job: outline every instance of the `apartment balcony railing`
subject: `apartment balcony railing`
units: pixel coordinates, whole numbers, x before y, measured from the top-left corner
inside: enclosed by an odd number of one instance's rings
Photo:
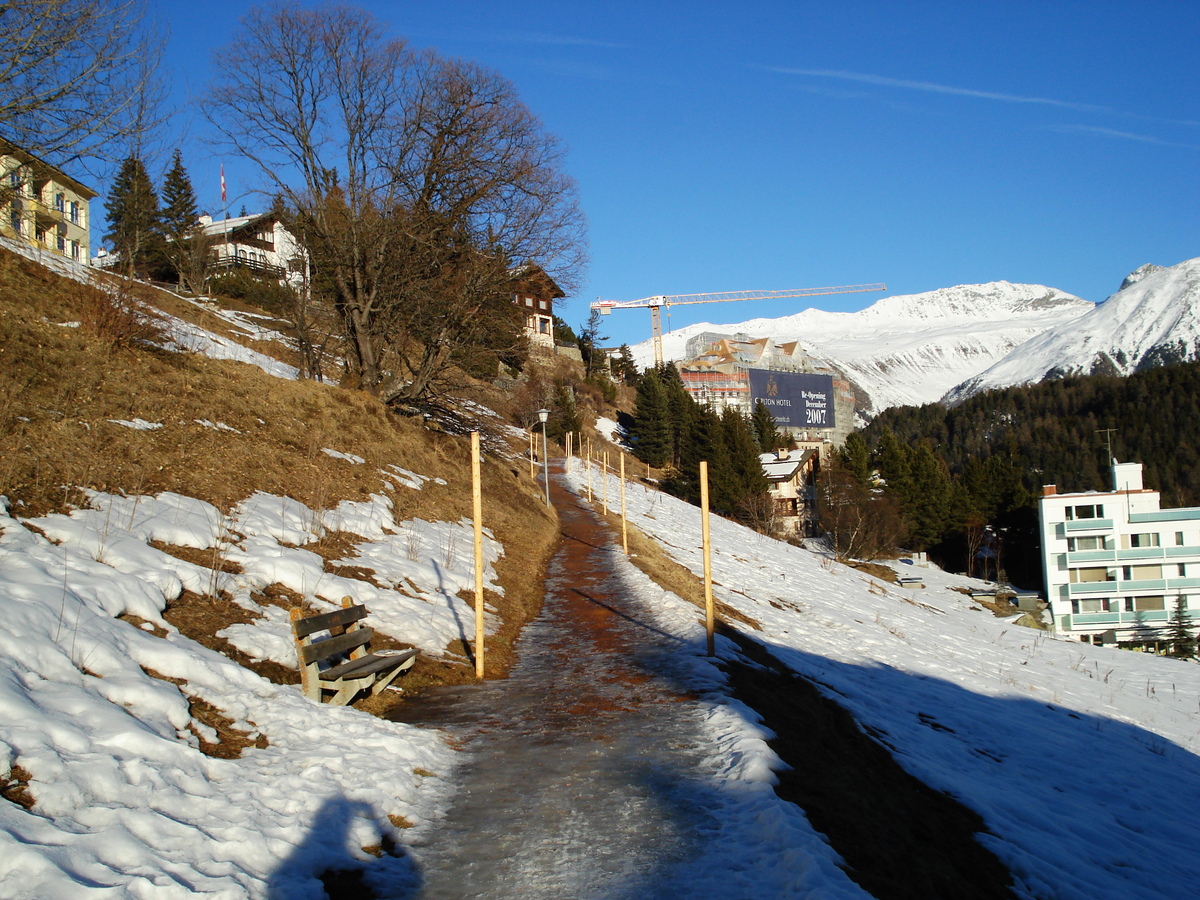
[[[1130,596],[1189,590],[1200,588],[1200,577],[1184,577],[1131,580],[1115,580],[1071,583],[1066,585],[1068,597],[1083,597],[1099,595],[1115,596]]]
[[[1114,563],[1139,563],[1146,560],[1154,560],[1195,558],[1200,562],[1200,546],[1175,546],[1171,547],[1156,547],[1071,551],[1065,553],[1065,561],[1067,565],[1101,562]]]
[[[1097,519],[1079,519],[1061,523],[1062,532],[1069,534],[1102,530],[1112,531],[1113,527],[1113,520],[1096,518]]]
[[[1165,624],[1170,619],[1171,611],[1165,610],[1119,611],[1109,611],[1089,613],[1071,613],[1058,616],[1060,627],[1066,630],[1084,627],[1107,626],[1136,629],[1140,627]]]

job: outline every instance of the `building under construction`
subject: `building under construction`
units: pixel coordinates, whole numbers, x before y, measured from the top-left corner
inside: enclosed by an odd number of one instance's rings
[[[773,413],[781,432],[791,435],[801,445],[830,443],[838,447],[853,428],[855,399],[850,383],[835,370],[811,358],[797,342],[777,343],[769,337],[753,338],[745,334],[725,334],[705,332],[691,337],[686,346],[686,358],[677,363],[683,383],[693,399],[718,411],[731,407],[745,415],[751,414],[757,401],[761,399]]]

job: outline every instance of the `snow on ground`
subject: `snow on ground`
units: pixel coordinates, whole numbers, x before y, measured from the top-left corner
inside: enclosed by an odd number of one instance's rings
[[[601,416],[596,418],[595,429],[609,442],[622,447],[627,447],[625,431],[616,420]]]
[[[296,664],[286,610],[256,603],[251,593],[278,582],[331,610],[346,594],[368,606],[371,626],[436,655],[473,625],[473,610],[456,595],[474,585],[470,522],[393,521],[390,501],[382,495],[319,512],[287,498],[256,493],[226,517],[210,504],[174,494],[128,498],[92,492],[87,509],[20,522],[0,499],[0,773],[25,770],[36,805],[30,810],[0,801],[0,895],[7,898],[90,897],[324,897],[317,873],[366,857],[360,848],[402,838],[389,815],[426,828],[445,806],[452,752],[437,733],[384,721],[356,710],[312,704],[294,685],[278,686],[183,636],[162,618],[162,610],[183,590],[228,594],[237,605],[265,618],[221,633],[250,656]],[[193,729],[211,740],[216,734],[190,717],[187,696],[205,700],[266,744],[230,761],[201,755]],[[349,531],[361,537],[352,555],[337,564],[371,568],[374,584],[327,574],[320,557],[301,546],[329,531]],[[152,540],[207,551],[241,565],[236,575],[190,563],[150,546]],[[371,866],[371,878],[399,891],[415,877],[408,859],[387,858]],[[502,549],[489,534],[485,541],[487,586],[498,592],[494,567]],[[147,620],[146,631],[118,618],[125,613]],[[149,671],[186,681],[182,689],[150,675]]]
[[[704,782],[704,808],[722,824],[700,858],[690,861],[683,885],[676,888],[688,896],[861,898],[869,896],[838,867],[843,862],[824,836],[813,828],[803,810],[775,795],[776,771],[786,767],[766,743],[773,733],[760,725],[758,714],[726,693],[726,678],[706,655],[706,632],[694,605],[663,589],[621,555],[619,542],[614,541],[613,568],[624,589],[638,596],[652,612],[657,627],[690,648],[691,654],[677,653],[674,663],[678,679],[699,695],[697,702],[703,709],[699,725],[707,741],[704,763],[678,781]],[[736,654],[736,647],[727,638],[716,636],[718,656]]]
[[[282,362],[194,324],[169,314],[160,312],[161,323],[168,336],[170,349],[191,351],[216,359],[225,359],[248,363],[261,369],[268,374],[293,381],[299,377],[299,370],[295,367]]]
[[[902,588],[837,564],[824,555],[765,538],[721,518],[712,518],[713,574],[715,596],[761,623],[754,635],[777,657],[851,711],[910,773],[982,814],[989,832],[980,839],[1013,870],[1018,895],[1031,898],[1174,897],[1193,895],[1197,873],[1194,845],[1200,830],[1200,722],[1200,665],[1055,638],[972,609],[970,598],[956,589],[978,582],[923,568],[926,589]],[[699,510],[672,498],[638,486],[626,491],[630,522],[657,540],[680,564],[702,574]],[[609,496],[619,496],[619,480],[610,475]],[[575,488],[582,479],[576,462]]]

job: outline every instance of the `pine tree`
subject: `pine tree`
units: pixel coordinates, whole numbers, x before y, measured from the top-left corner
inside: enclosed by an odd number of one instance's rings
[[[753,432],[761,453],[770,453],[779,448],[781,442],[775,419],[762,400],[758,399],[755,404],[751,420]]]
[[[197,225],[198,213],[196,196],[190,179],[183,165],[181,151],[177,149],[173,155],[171,168],[167,172],[163,180],[161,224],[163,236],[170,240],[180,240],[190,234]]]
[[[859,432],[851,432],[846,439],[840,452],[840,460],[846,470],[861,484],[866,485],[870,479],[870,453],[866,442]]]
[[[1168,640],[1171,645],[1170,655],[1179,658],[1192,658],[1196,653],[1196,638],[1192,630],[1193,627],[1188,616],[1184,598],[1180,595],[1176,600],[1170,619],[1169,626]]]
[[[767,494],[767,483],[754,433],[746,419],[732,408],[726,408],[721,415],[721,433],[724,446],[724,461],[727,468],[730,493],[723,506],[725,512],[743,521],[753,501]]]
[[[582,420],[576,405],[573,390],[565,381],[559,380],[555,386],[553,398],[551,406],[552,414],[547,424],[547,434],[549,440],[564,444],[566,434],[582,431]]]
[[[707,462],[710,506],[714,511],[728,512],[728,498],[735,492],[729,485],[731,476],[724,442],[722,438],[720,418],[711,409],[698,407],[694,405],[687,413],[687,426],[679,441],[680,455],[676,468],[663,483],[663,488],[670,493],[692,504],[698,504],[701,496],[699,466],[701,461]]]
[[[622,344],[617,357],[613,364],[614,375],[626,384],[636,384],[638,377],[638,371],[628,344]]]
[[[668,402],[657,371],[652,369],[642,375],[638,382],[635,410],[630,435],[635,454],[640,460],[656,468],[662,468],[671,461],[672,445],[672,435]]]
[[[109,229],[104,238],[112,244],[113,251],[120,256],[121,266],[129,273],[144,277],[148,275],[160,248],[159,201],[152,182],[141,159],[132,155],[124,161],[117,175],[105,207]]]
[[[590,377],[596,369],[603,355],[600,351],[598,344],[608,339],[608,336],[601,334],[601,314],[599,310],[593,309],[586,324],[580,328],[578,344],[585,367],[585,378]]]
[[[666,398],[671,436],[671,460],[674,465],[681,465],[684,454],[684,445],[693,429],[699,408],[684,386],[678,370],[673,363],[668,362],[656,368]]]
[[[182,162],[181,151],[177,149],[173,154],[172,165],[164,177],[162,196],[163,206],[160,220],[164,252],[175,271],[181,284],[185,284],[195,293],[201,292],[204,286],[208,249],[197,227],[198,213],[195,192]]]

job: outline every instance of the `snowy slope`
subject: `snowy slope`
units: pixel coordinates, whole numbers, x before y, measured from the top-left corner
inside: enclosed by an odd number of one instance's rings
[[[903,767],[934,788],[944,791],[982,815],[988,830],[978,838],[1012,870],[1015,896],[1026,898],[1172,898],[1195,895],[1196,867],[1195,840],[1200,830],[1200,721],[1197,717],[1200,664],[1066,641],[995,617],[974,606],[962,588],[980,583],[928,568],[904,569],[924,576],[926,589],[901,588],[835,563],[825,555],[771,540],[726,520],[712,518],[712,566],[715,597],[759,624],[738,626],[852,712],[866,730],[886,745]],[[674,498],[635,486],[626,492],[630,520],[697,576],[703,572],[699,510]],[[619,481],[610,475],[609,493],[619,492]],[[733,653],[732,645],[719,643],[719,653]],[[584,482],[577,463],[575,484]]]
[[[1120,290],[1086,315],[1033,337],[991,367],[954,388],[946,397],[947,402],[959,402],[981,391],[1037,382],[1048,376],[1101,373],[1125,375],[1142,368],[1200,358],[1200,257],[1169,267],[1143,266],[1126,278]]]
[[[355,709],[314,704],[293,685],[277,685],[181,635],[161,614],[182,590],[227,594],[256,621],[231,626],[219,634],[252,657],[296,665],[287,610],[255,603],[251,592],[279,582],[328,610],[345,594],[366,602],[375,628],[437,655],[473,612],[456,594],[474,580],[470,559],[449,568],[440,549],[451,534],[470,545],[469,523],[394,522],[389,498],[378,496],[321,513],[287,498],[255,494],[226,516],[209,504],[182,496],[126,497],[92,493],[89,509],[22,522],[0,497],[0,749],[0,777],[27,780],[34,806],[0,801],[0,898],[217,898],[280,897],[317,900],[324,896],[317,874],[371,858],[359,848],[402,840],[396,822],[428,828],[447,801],[453,752],[436,732],[382,720]],[[327,530],[351,529],[365,539],[343,564],[371,568],[379,582],[405,585],[394,589],[325,573],[322,558],[301,547]],[[191,701],[209,703],[259,742],[234,760],[202,755],[198,738],[217,743],[218,734],[192,717]],[[218,549],[242,568],[238,575],[203,568],[150,545],[155,542],[199,549]],[[412,884],[412,862],[390,857],[372,867],[373,876],[396,892]],[[494,562],[501,548],[489,539],[487,554]]]
[[[728,325],[698,324],[664,335],[664,352],[669,359],[682,359],[687,338],[704,331],[768,336],[779,342],[798,340],[810,356],[846,374],[864,393],[859,405],[871,415],[891,406],[934,402],[952,387],[1000,360],[1013,348],[1048,329],[1076,319],[1091,310],[1094,304],[1049,287],[998,282],[979,285],[962,285],[920,294],[887,297],[856,313],[832,313],[810,308],[798,314],[774,319],[755,319]],[[632,349],[640,367],[653,361],[652,343],[645,342]]]

